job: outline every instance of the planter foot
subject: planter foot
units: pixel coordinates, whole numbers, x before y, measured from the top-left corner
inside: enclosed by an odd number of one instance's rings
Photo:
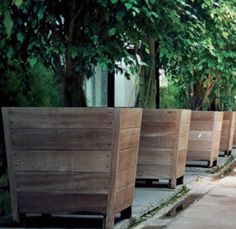
[[[225,150],[224,152],[224,156],[227,156],[225,157],[232,155],[232,150]]]
[[[169,182],[168,188],[173,189],[177,188],[176,187],[177,180],[175,179],[170,179]]]
[[[179,185],[184,184],[184,176],[180,176],[182,177],[177,178],[176,183],[176,185]]]
[[[213,166],[217,166],[217,160],[216,160],[214,161],[213,162]]]
[[[23,228],[26,228],[27,226],[26,214],[20,214],[19,217],[20,220],[19,224],[22,225]]]
[[[213,162],[212,161],[208,161],[207,167],[210,168],[213,166]]]
[[[131,206],[121,211],[121,219],[129,219],[131,217],[132,213],[132,207]]]

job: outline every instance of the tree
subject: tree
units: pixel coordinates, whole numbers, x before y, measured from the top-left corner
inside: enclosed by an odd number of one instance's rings
[[[234,94],[231,94],[236,88],[234,76],[235,76],[235,54],[236,56],[235,47],[236,42],[235,37],[235,18],[236,6],[234,1],[198,1],[192,3],[192,8],[194,13],[198,18],[200,23],[199,30],[199,34],[193,38],[187,33],[183,33],[184,41],[181,46],[182,54],[180,58],[171,59],[175,64],[171,66],[171,70],[169,69],[175,81],[179,86],[181,88],[189,108],[194,109],[203,109],[207,110],[212,109],[217,110],[226,109],[230,109],[230,104],[233,98]]]

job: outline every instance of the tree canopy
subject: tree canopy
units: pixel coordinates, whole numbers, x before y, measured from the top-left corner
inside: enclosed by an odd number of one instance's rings
[[[54,92],[51,94],[46,91],[37,95],[44,94],[49,102],[43,105],[51,105],[59,103],[55,98],[60,94],[60,105],[71,106],[86,106],[86,100],[83,90],[83,82],[86,77],[90,77],[93,73],[94,67],[98,65],[103,69],[110,71],[116,70],[123,71],[117,63],[122,59],[130,69],[124,74],[129,78],[129,73],[140,74],[140,84],[139,105],[143,107],[155,107],[158,87],[158,72],[161,67],[180,89],[188,107],[195,109],[230,109],[232,105],[232,100],[236,85],[234,78],[235,74],[235,38],[236,4],[235,0],[177,0],[171,2],[167,0],[158,1],[152,0],[102,0],[72,1],[58,0],[48,1],[40,0],[36,1],[24,0],[1,0],[0,20],[1,18],[0,33],[1,40],[0,47],[3,54],[0,60],[1,85],[10,85],[14,82],[18,82],[17,88],[21,88],[21,94],[28,98],[33,96],[34,84],[29,83],[30,73],[38,72],[33,68],[42,68],[41,76]],[[11,76],[13,72],[22,72],[15,79]],[[18,97],[9,87],[9,92],[14,98]],[[35,100],[42,101],[35,94]],[[228,90],[223,90],[226,86]]]

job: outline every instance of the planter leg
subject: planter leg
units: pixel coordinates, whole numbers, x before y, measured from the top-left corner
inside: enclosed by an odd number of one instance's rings
[[[132,207],[131,206],[121,211],[121,218],[124,219],[129,219],[131,217],[132,213]]]
[[[20,222],[20,226],[21,224],[23,228],[26,228],[27,226],[26,214],[20,214],[19,216]]]
[[[207,167],[210,168],[213,166],[213,162],[212,161],[208,161]]]
[[[178,180],[176,181],[177,185],[185,184],[184,183],[184,176],[182,176],[176,179]]]
[[[176,187],[177,180],[175,179],[171,179],[170,178],[168,187],[171,189],[175,189]]]
[[[213,162],[213,166],[217,166],[217,160],[216,160],[214,161]]]
[[[115,218],[114,214],[112,217],[111,215],[109,216],[110,215],[106,216],[108,215],[104,216],[103,223],[103,229],[114,229],[114,224]]]

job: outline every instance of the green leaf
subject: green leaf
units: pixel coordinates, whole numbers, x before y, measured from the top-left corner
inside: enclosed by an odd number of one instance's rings
[[[13,2],[18,8],[22,5],[23,1],[24,0],[13,0]]]
[[[17,40],[22,43],[23,43],[25,38],[23,34],[20,32],[18,32],[17,35]]]
[[[13,22],[9,11],[7,10],[5,10],[4,15],[4,24],[8,38],[12,35],[11,34],[13,27]]]
[[[111,0],[112,5],[113,4],[115,4],[119,1],[117,0]]]
[[[27,60],[31,67],[35,66],[37,63],[37,58],[33,57],[34,58],[28,58]]]
[[[116,28],[113,28],[108,31],[108,35],[111,36],[115,35],[117,30]]]

